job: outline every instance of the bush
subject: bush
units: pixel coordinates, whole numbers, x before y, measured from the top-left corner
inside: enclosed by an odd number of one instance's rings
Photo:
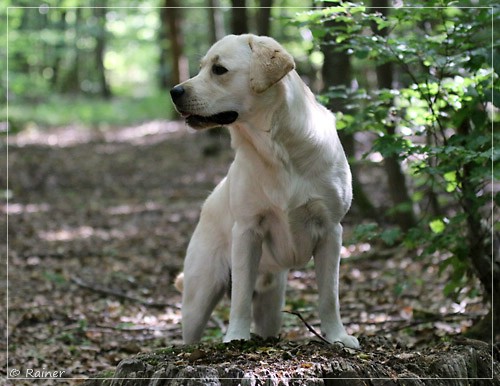
[[[500,195],[493,196],[493,179],[498,179],[498,168],[493,169],[500,155],[492,146],[498,135],[492,128],[499,121],[500,91],[498,76],[499,70],[492,67],[494,53],[497,66],[500,61],[500,55],[492,49],[498,46],[498,41],[493,41],[492,25],[500,19],[498,8],[460,8],[437,1],[427,2],[426,6],[443,6],[438,8],[393,8],[385,15],[361,4],[337,3],[333,7],[300,14],[294,22],[298,26],[310,29],[318,44],[334,45],[339,52],[348,52],[361,86],[356,89],[342,87],[330,88],[323,98],[344,98],[349,108],[342,114],[338,113],[338,128],[352,133],[367,131],[377,134],[371,152],[379,152],[384,158],[394,157],[404,164],[406,176],[412,189],[413,206],[417,209],[417,225],[406,231],[393,227],[385,228],[380,224],[364,224],[354,233],[359,237],[380,238],[389,245],[398,241],[411,248],[415,248],[423,258],[438,253],[442,258],[440,270],[452,267],[451,279],[444,292],[449,295],[458,295],[463,288],[470,273],[475,272],[485,286],[487,292],[491,294],[491,278],[479,264],[491,266],[492,258],[491,238],[493,233],[493,209],[500,201]],[[392,88],[377,88],[362,79],[377,66],[391,64],[396,75]],[[394,208],[403,211],[409,208]],[[487,270],[491,275],[493,267]]]

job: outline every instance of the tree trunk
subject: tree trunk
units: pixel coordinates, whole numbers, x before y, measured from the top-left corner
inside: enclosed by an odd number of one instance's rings
[[[232,8],[231,15],[231,29],[232,33],[237,35],[244,34],[249,32],[248,26],[248,22],[246,10],[246,0],[231,0]]]
[[[60,66],[62,59],[64,53],[66,48],[64,42],[58,41],[54,47],[53,62],[52,68],[53,72],[50,82],[53,89],[56,89],[59,80],[60,70]],[[55,27],[61,37],[66,33],[66,15],[67,11],[65,9],[61,9],[59,13],[59,20]],[[55,10],[50,11],[54,12]]]
[[[257,34],[259,35],[270,36],[270,23],[271,11],[273,0],[260,0],[260,7],[257,13]]]
[[[166,14],[167,10],[164,8],[159,8],[160,15],[161,25],[157,33],[158,44],[160,49],[158,65],[158,81],[160,90],[168,90],[178,83],[172,83],[169,75],[168,66],[168,61],[169,57],[168,50],[169,47],[167,30],[166,23]]]
[[[457,174],[460,178],[461,194],[461,205],[467,220],[467,242],[469,263],[485,290],[485,301],[490,303],[490,309],[487,315],[467,331],[467,336],[487,341],[495,340],[500,334],[500,256],[498,240],[492,230],[493,224],[484,223],[482,209],[477,202],[478,187],[471,182],[471,176],[477,166],[472,162],[464,164]],[[469,119],[465,119],[457,129],[457,133],[464,137],[472,134],[472,128]]]
[[[221,39],[225,35],[224,28],[224,23],[223,16],[222,12],[220,8],[220,0],[208,0],[209,23],[210,39],[210,43],[212,44]]]
[[[169,88],[189,78],[189,68],[187,59],[183,52],[182,25],[182,17],[180,12],[179,5],[177,0],[164,0],[164,8],[161,8],[160,15],[162,24],[162,28],[166,30],[165,35],[169,37],[170,45],[169,56],[171,59],[171,74]]]
[[[100,87],[101,94],[104,98],[108,99],[112,96],[110,88],[106,79],[104,63],[104,59],[106,39],[106,7],[93,7],[94,12],[98,25],[96,37],[96,41],[95,54],[97,74]]]
[[[82,58],[81,51],[78,47],[78,41],[81,36],[80,29],[81,31],[82,8],[76,8],[72,10],[75,14],[75,19],[74,24],[72,27],[74,31],[73,48],[72,46],[73,54],[73,59],[69,69],[64,75],[61,80],[60,90],[64,93],[76,93],[80,91],[81,71],[80,67],[80,63]]]
[[[83,386],[106,386],[133,385],[139,386],[182,385],[368,385],[500,385],[500,363],[491,357],[493,347],[483,342],[462,339],[459,344],[453,345],[447,343],[431,349],[405,352],[393,349],[397,345],[374,337],[372,342],[364,342],[366,349],[359,351],[344,349],[340,346],[326,345],[319,342],[290,342],[262,341],[257,344],[250,342],[232,342],[228,344],[201,344],[194,346],[172,346],[153,352],[122,360],[112,374],[107,371],[107,379],[88,379]],[[477,378],[487,378],[483,382]]]
[[[399,208],[392,216],[401,229],[408,230],[416,225],[416,220],[413,209],[412,202],[408,190],[405,177],[398,159],[395,155],[384,158],[384,166],[388,178],[389,192],[393,206]],[[388,62],[380,65],[376,67],[376,71],[379,88],[392,89],[393,77],[393,72],[392,63]],[[385,16],[387,15],[389,5],[387,0],[372,0],[373,11],[379,12]],[[373,32],[381,36],[387,36],[387,29],[378,30],[374,25]],[[386,129],[389,135],[395,135],[395,126],[387,126]]]
[[[324,62],[322,70],[322,75],[325,88],[332,86],[345,86],[347,90],[351,85],[352,75],[350,59],[346,51],[336,52],[332,42],[336,39],[328,32],[325,37],[324,42],[321,46],[321,50],[324,55]],[[366,218],[378,219],[377,211],[365,193],[358,177],[359,173],[357,164],[354,161],[351,165],[354,203]],[[339,135],[345,151],[349,158],[354,159],[355,155],[355,144],[354,135],[343,131],[339,131]],[[328,107],[333,111],[347,112],[344,99],[331,99]],[[325,23],[327,27],[333,27],[339,21],[330,20]],[[330,2],[324,2],[322,7],[328,7]]]

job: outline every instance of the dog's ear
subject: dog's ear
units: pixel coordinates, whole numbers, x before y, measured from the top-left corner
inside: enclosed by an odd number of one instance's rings
[[[265,91],[284,77],[289,72],[295,68],[295,64],[292,56],[285,51],[282,46],[277,43],[274,39],[267,37],[250,36],[249,45],[252,51],[252,55],[250,65],[250,85],[253,91],[257,93],[261,93]]]

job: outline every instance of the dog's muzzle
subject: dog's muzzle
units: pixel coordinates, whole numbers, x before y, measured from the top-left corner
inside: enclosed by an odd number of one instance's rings
[[[172,88],[170,91],[171,98],[175,105],[176,109],[185,119],[187,124],[193,128],[197,129],[213,127],[223,125],[227,125],[235,122],[238,117],[238,113],[235,111],[227,111],[208,116],[204,116],[190,113],[189,111],[185,111],[182,107],[182,97],[186,94],[185,89],[181,84]]]

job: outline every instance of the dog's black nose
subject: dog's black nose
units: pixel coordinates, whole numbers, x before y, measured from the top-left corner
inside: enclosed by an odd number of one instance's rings
[[[184,94],[185,90],[183,86],[179,85],[174,87],[170,90],[171,97],[174,102],[175,102]]]

